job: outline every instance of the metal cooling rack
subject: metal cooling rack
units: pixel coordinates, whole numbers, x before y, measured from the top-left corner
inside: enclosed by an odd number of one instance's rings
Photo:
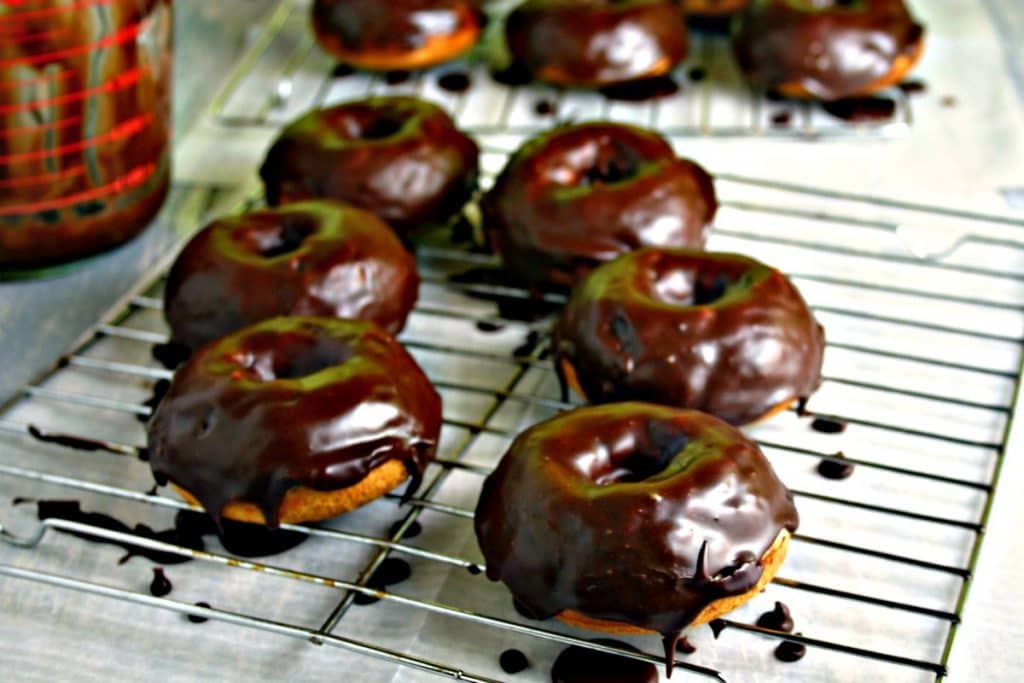
[[[789,271],[828,331],[825,382],[806,408],[848,424],[842,434],[821,434],[793,410],[750,430],[796,496],[803,520],[786,563],[766,593],[730,615],[717,643],[704,628],[689,634],[697,654],[677,657],[676,679],[841,680],[855,670],[857,680],[941,680],[964,607],[1004,453],[1020,383],[1024,333],[1024,222],[720,176],[722,204],[710,248],[746,252]],[[493,255],[433,236],[420,245],[421,300],[401,337],[444,395],[446,417],[439,458],[406,508],[392,495],[325,525],[283,527],[313,537],[307,544],[264,562],[188,548],[66,520],[28,521],[25,507],[0,508],[0,576],[211,620],[349,651],[329,661],[367,680],[415,680],[414,670],[466,681],[543,680],[557,651],[571,643],[656,663],[663,661],[652,638],[631,640],[645,649],[638,653],[590,643],[587,634],[551,622],[528,622],[514,612],[505,589],[478,574],[480,558],[471,530],[472,509],[482,480],[516,432],[564,408],[545,348],[550,319],[525,322],[503,316],[493,300],[512,306],[529,294],[486,277],[498,265]],[[160,517],[190,507],[171,495],[142,493],[149,467],[138,461],[146,399],[154,383],[172,376],[151,359],[151,346],[167,340],[160,308],[165,261],[76,343],[56,367],[0,412],[0,496],[83,497],[90,509],[114,506],[132,516]],[[53,531],[78,532],[199,560],[188,565],[199,576],[176,590],[216,592],[215,607],[201,608],[185,600],[152,597],[95,562],[65,561],[69,557],[100,557],[98,547]],[[897,227],[911,213],[920,221],[959,225],[958,239],[941,258],[922,259],[908,253]],[[245,592],[291,594],[307,587],[326,589],[302,604],[313,616],[259,606]],[[414,578],[385,590],[369,586],[372,572],[392,555],[411,562]],[[778,598],[791,605],[799,636],[751,625]],[[825,481],[814,472],[820,458],[842,451],[857,468],[844,482]],[[96,453],[39,442],[29,435],[29,425],[46,432],[99,441]],[[533,669],[510,678],[496,666],[499,651],[514,646],[529,654]],[[770,652],[781,638],[807,644],[808,656],[797,664],[776,663]],[[155,612],[148,619],[189,644],[198,642],[189,625],[165,624]],[[402,538],[415,521],[424,525],[422,537]],[[357,594],[381,599],[376,605],[357,605]],[[307,647],[288,656],[327,657]],[[232,638],[229,648],[244,652],[248,642]],[[373,658],[392,668],[375,674]]]
[[[670,136],[752,136],[818,138],[861,136],[893,137],[906,133],[913,121],[910,97],[897,87],[879,94],[895,102],[893,117],[881,121],[852,123],[827,114],[817,102],[774,101],[762,90],[749,88],[734,62],[727,36],[691,31],[690,58],[673,73],[681,88],[676,94],[640,103],[611,100],[596,92],[570,91],[538,85],[508,87],[497,83],[489,76],[485,51],[501,40],[495,34],[467,59],[413,75],[393,86],[385,76],[362,74],[334,77],[335,62],[316,46],[309,26],[308,3],[286,0],[280,4],[212,106],[208,116],[213,124],[229,129],[265,127],[275,129],[312,108],[375,94],[408,94],[436,101],[455,113],[462,127],[477,134],[502,133],[532,134],[547,129],[556,121],[605,118],[652,127]],[[445,91],[437,79],[450,72],[468,73],[474,86],[463,94]],[[537,104],[542,102],[550,106],[550,113],[538,113]],[[699,81],[691,76],[699,71]]]

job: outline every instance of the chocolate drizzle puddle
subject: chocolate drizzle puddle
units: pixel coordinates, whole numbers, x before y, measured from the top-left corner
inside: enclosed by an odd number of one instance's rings
[[[156,566],[153,570],[153,577],[149,587],[150,594],[156,597],[163,597],[171,593],[173,589],[173,585],[166,575],[163,568]]]
[[[355,69],[350,65],[343,63],[337,63],[330,73],[331,77],[336,79],[345,78],[355,73]]]
[[[407,82],[411,77],[411,73],[403,70],[392,70],[384,73],[384,80],[389,85],[398,85]]]
[[[791,633],[795,627],[788,607],[780,601],[776,601],[773,610],[761,614],[757,620],[756,625],[760,627]]]
[[[830,114],[845,121],[856,122],[877,122],[891,119],[895,115],[896,104],[894,100],[884,97],[870,96],[845,98],[823,103],[822,108]]]
[[[525,654],[516,649],[509,649],[502,652],[499,658],[499,664],[504,672],[510,674],[516,674],[522,672],[530,667],[530,663]]]
[[[513,62],[505,67],[491,71],[490,75],[493,80],[500,84],[512,87],[527,85],[533,81],[533,76],[527,67],[517,62]]]
[[[540,342],[541,338],[538,331],[533,330],[528,333],[524,342],[513,350],[512,355],[517,358],[526,358],[532,355]]]
[[[846,460],[842,453],[837,453],[835,456],[823,458],[817,465],[817,471],[822,477],[833,480],[843,480],[848,478],[854,473],[855,465]]]
[[[554,116],[557,112],[557,106],[552,101],[545,99],[541,99],[536,102],[534,106],[534,112],[539,116]]]
[[[373,573],[367,582],[367,586],[381,591],[388,586],[398,584],[405,581],[411,576],[412,570],[408,562],[400,558],[391,557],[384,560]],[[368,594],[356,593],[353,600],[356,605],[368,605],[378,602],[380,598]]]
[[[927,91],[927,84],[921,80],[912,79],[901,82],[898,86],[904,93],[911,95],[923,93]]]
[[[402,535],[400,539],[409,539],[414,538],[420,535],[422,531],[422,527],[420,523],[414,520],[408,527]],[[399,520],[391,525],[388,532],[388,536],[392,538],[396,535],[404,520]]]
[[[176,514],[173,528],[155,530],[144,524],[129,525],[108,515],[83,511],[78,500],[45,500],[37,502],[39,520],[54,518],[62,519],[196,550],[205,550],[204,536],[218,535],[222,545],[232,554],[245,557],[259,557],[277,554],[297,546],[309,537],[304,533],[278,530],[272,531],[263,526],[224,520],[223,532],[219,534],[216,527],[206,514],[183,509]],[[144,548],[125,542],[116,541],[80,532],[64,531],[69,534],[88,541],[118,546],[128,553],[118,561],[121,565],[136,555],[164,565],[179,564],[190,561],[191,557]]]
[[[681,89],[678,82],[670,76],[660,76],[651,78],[606,86],[598,90],[606,98],[612,100],[634,102],[642,102],[661,98],[673,95]]]
[[[192,623],[198,624],[206,622],[209,620],[207,617],[196,614],[188,614],[187,619]],[[194,604],[199,607],[205,608],[209,608],[212,606],[207,602],[198,602]]]
[[[846,423],[837,419],[822,417],[815,417],[811,424],[811,428],[818,432],[830,434],[841,433],[846,429]]]
[[[488,321],[481,320],[476,323],[477,330],[486,333],[494,333],[502,331],[504,329],[504,325]]]
[[[803,658],[806,653],[806,648],[803,644],[792,641],[784,640],[776,648],[774,652],[776,659],[782,662],[789,663],[795,662]]]
[[[438,85],[444,90],[455,93],[463,93],[470,89],[472,85],[472,80],[468,73],[462,72],[450,72],[441,76],[438,80]]]
[[[140,536],[140,537],[172,544],[195,550],[205,550],[205,545],[201,536],[190,529],[180,529],[176,526],[167,530],[156,531],[141,523],[132,527],[117,519],[105,514],[83,511],[78,500],[42,500],[37,502],[37,516],[39,520],[54,519],[61,519],[112,531]],[[62,532],[87,541],[116,546],[123,549],[127,552],[117,563],[123,564],[135,556],[145,557],[155,563],[167,565],[184,563],[193,559],[188,556],[162,552],[134,545],[130,543],[100,537],[83,532],[59,530]]]
[[[552,668],[551,679],[553,683],[656,683],[659,679],[657,668],[651,663],[571,645],[559,654]],[[640,651],[626,643],[607,639],[599,639],[592,642],[635,652]]]
[[[81,451],[94,452],[99,451],[122,455],[121,451],[115,449],[106,443],[102,441],[57,433],[45,432],[33,425],[28,425],[28,432],[35,440],[45,443],[50,443]]]

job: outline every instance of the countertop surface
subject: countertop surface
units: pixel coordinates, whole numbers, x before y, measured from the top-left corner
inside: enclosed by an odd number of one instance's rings
[[[178,182],[160,218],[138,238],[123,247],[79,265],[62,276],[44,280],[0,284],[0,405],[12,397],[16,391],[55,363],[60,354],[141,276],[210,211],[229,206],[237,196],[231,186],[211,187],[186,173]],[[1016,622],[1024,603],[1013,587],[1021,582],[1024,553],[1014,528],[1024,516],[1024,498],[1006,485],[1024,476],[1024,464],[1016,457],[1024,451],[1018,447],[1007,451],[1001,495],[996,497],[974,587],[964,613],[965,627],[959,636],[951,662],[951,681],[1020,680],[1024,675],[1024,655],[1018,646],[1024,631]],[[248,42],[256,37],[252,27],[275,3],[269,0],[222,3],[176,0],[175,123],[181,138],[191,130]],[[1022,216],[1024,197],[1024,159],[1006,157],[997,136],[985,137],[986,146],[968,144],[971,133],[951,123],[936,121],[930,135],[949,140],[951,159],[961,155],[962,166],[995,167],[996,185],[973,186],[961,181],[962,197],[943,194],[934,203]],[[990,121],[991,126],[1019,126],[1024,110],[1024,4],[1017,0],[983,0],[982,5],[1001,44],[985,46],[985,54],[1005,72],[1007,88],[1017,94],[992,105],[995,110],[1014,100],[1018,108]],[[922,180],[890,183],[870,178],[847,189],[871,194],[927,201],[929,183],[942,175],[942,168],[913,168]],[[734,169],[747,154],[742,142],[697,140],[688,148],[694,156],[717,154],[716,168]],[[792,177],[815,177],[822,167],[813,154],[793,159]],[[853,166],[869,158],[873,149],[849,149],[843,158]],[[934,5],[949,10],[968,0],[934,0]],[[1016,419],[1011,444],[1023,443],[1021,420]],[[195,167],[197,156],[194,144],[181,166]],[[757,176],[769,176],[771,169],[754,164]],[[852,180],[857,171],[846,167],[839,172]],[[770,155],[785,149],[765,143]],[[972,48],[973,33],[964,44]]]

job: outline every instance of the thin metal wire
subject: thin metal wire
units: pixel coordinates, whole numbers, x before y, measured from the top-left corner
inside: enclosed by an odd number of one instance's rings
[[[313,52],[308,41],[307,18],[289,2],[284,2],[270,20],[260,39],[246,54],[208,110],[208,118],[223,128],[266,128],[280,126],[281,117],[270,117],[271,113],[285,110],[293,91],[293,81]],[[763,89],[741,86],[747,96],[741,108],[748,110],[748,121],[734,125],[721,125],[714,114],[714,99],[720,88],[708,77],[697,83],[688,82],[687,73],[692,63],[680,66],[676,77],[685,84],[681,92],[692,92],[699,107],[695,123],[672,124],[662,120],[662,112],[668,107],[679,108],[678,100],[665,104],[658,100],[633,106],[649,109],[647,124],[673,136],[752,137],[831,139],[888,138],[905,134],[913,120],[911,101],[902,91],[893,88],[889,94],[897,104],[893,120],[878,122],[848,122],[835,118],[829,126],[816,126],[808,102],[798,103],[802,125],[787,127],[764,127],[765,113],[769,110],[767,94]],[[573,118],[572,96],[560,91],[552,94],[564,116],[520,124],[513,121],[514,104],[525,89],[502,87],[502,101],[497,114],[490,122],[465,126],[479,135],[499,134],[526,135],[535,133],[564,118]],[[258,66],[277,57],[270,57],[272,45],[290,30],[299,31],[302,38],[282,62],[275,62],[263,86],[267,94],[262,105],[249,106],[247,111],[230,111],[232,98]],[[716,51],[727,50],[727,39],[695,34],[692,54],[701,55],[694,63],[713,64]],[[333,81],[328,65],[317,83],[309,88],[315,92],[310,107],[325,106]],[[385,77],[361,74],[350,78],[363,78],[368,92],[387,92]],[[469,99],[463,94],[451,94],[451,109],[461,116]],[[604,98],[598,118],[608,118],[612,106],[631,106]],[[424,76],[415,76],[414,91],[422,96]]]
[[[391,537],[381,538],[333,529],[282,525],[286,529],[330,540],[369,546],[377,551],[353,582],[290,571],[288,578],[325,583],[346,592],[322,627],[312,630],[218,610],[207,610],[74,579],[0,565],[0,574],[186,613],[197,613],[231,623],[345,648],[462,680],[489,680],[446,666],[391,651],[374,644],[353,641],[332,635],[332,631],[359,593],[498,628],[508,628],[524,634],[575,643],[570,637],[443,605],[378,590],[367,584],[373,571],[390,551],[465,569],[477,566],[468,560],[402,543],[402,534],[424,509],[466,520],[472,519],[473,511],[431,499],[448,472],[459,470],[486,477],[491,468],[462,460],[481,432],[512,439],[516,430],[495,427],[489,422],[509,400],[556,412],[574,404],[524,392],[517,384],[530,370],[552,371],[552,362],[540,359],[545,344],[535,344],[528,355],[506,355],[417,340],[407,340],[407,345],[422,350],[503,362],[517,368],[505,386],[468,386],[449,381],[436,382],[442,389],[469,392],[493,398],[491,408],[479,420],[446,419],[448,424],[468,431],[451,455],[436,460],[439,471],[424,491],[410,501],[410,508]],[[775,583],[788,588],[922,616],[951,624],[941,662],[916,659],[836,642],[769,631],[731,621],[724,622],[730,629],[778,638],[943,675],[968,590],[1008,435],[1008,419],[1000,441],[991,443],[844,417],[847,422],[990,450],[996,459],[995,474],[990,482],[979,482],[854,458],[849,462],[881,471],[974,489],[984,495],[985,507],[980,520],[963,520],[919,513],[863,501],[850,500],[797,489],[795,495],[834,505],[962,529],[971,534],[971,558],[964,567],[797,533],[793,541],[959,577],[962,581],[955,608],[947,610],[775,576]],[[88,345],[105,336],[151,344],[166,343],[166,335],[127,326],[128,310],[161,310],[162,300],[146,293],[159,277],[139,285],[65,355],[65,365],[90,370],[118,373],[153,381],[171,378],[171,371],[120,361],[88,356]],[[0,474],[175,510],[197,509],[180,501],[88,481],[0,464]],[[40,382],[25,388],[26,395],[34,400],[65,402],[99,410],[143,416],[150,411],[146,406],[42,386]],[[516,321],[499,316],[475,316],[434,302],[419,306],[420,314],[455,318],[469,322],[492,322],[536,332],[542,340],[549,323]],[[965,405],[1009,416],[1014,407],[967,400],[834,377],[835,382],[886,392]],[[1016,393],[1020,374],[933,360],[929,358],[841,345],[834,346],[933,366],[954,367],[1011,379]],[[428,247],[419,254],[425,258],[457,260],[468,266],[493,265],[494,257]],[[193,555],[194,550],[179,548],[183,553],[212,562],[263,572],[269,566],[217,554]],[[912,295],[1020,311],[1023,307],[1007,302],[990,303],[926,292]],[[763,440],[761,446],[794,456],[825,457],[831,454]],[[139,456],[139,446],[99,439],[102,449],[121,457]],[[28,425],[0,419],[0,432],[27,437]],[[901,288],[830,278],[853,287],[908,294]],[[529,294],[519,287],[486,291],[491,296],[523,298]],[[1021,345],[1021,339],[979,333],[977,338]],[[73,529],[73,522],[47,519],[45,528]],[[429,286],[459,287],[446,279],[427,276]],[[126,534],[132,544],[161,543]],[[87,526],[91,535],[119,533]],[[839,310],[871,321],[873,314]],[[660,662],[662,658],[644,653],[645,661]],[[549,303],[559,303],[558,295],[549,295]],[[718,676],[708,669],[700,675]],[[396,493],[386,498],[398,502]],[[952,265],[953,270],[970,272]]]

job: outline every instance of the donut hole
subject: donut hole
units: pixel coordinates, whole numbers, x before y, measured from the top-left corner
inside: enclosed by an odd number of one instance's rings
[[[282,380],[299,380],[316,374],[324,370],[344,364],[348,359],[348,354],[335,344],[325,344],[319,340],[301,336],[290,335],[277,337],[273,347],[259,350],[251,350],[235,356],[232,360],[244,368],[248,378],[261,382],[270,382]]]
[[[307,239],[317,232],[316,220],[308,214],[295,213],[282,215],[281,219],[267,224],[253,224],[236,233],[235,239],[240,242],[246,250],[267,259],[271,259],[294,252],[301,248]]]
[[[658,422],[650,422],[642,435],[626,440],[622,443],[610,445],[595,455],[590,464],[590,471],[584,474],[597,486],[643,482],[657,477],[663,473],[685,448],[689,442],[689,436],[684,432]]]
[[[375,107],[355,107],[345,110],[338,110],[325,116],[327,125],[347,139],[372,141],[388,139],[398,134],[406,125],[408,118],[399,112]]]
[[[709,273],[687,268],[673,268],[660,272],[651,274],[651,291],[657,300],[675,306],[685,307],[711,305],[720,300],[735,283],[730,275],[722,272]]]
[[[639,170],[640,158],[633,150],[617,141],[613,140],[608,143],[600,146],[589,163],[582,170],[578,178],[578,184],[585,186],[604,185],[622,182],[633,178]]]

